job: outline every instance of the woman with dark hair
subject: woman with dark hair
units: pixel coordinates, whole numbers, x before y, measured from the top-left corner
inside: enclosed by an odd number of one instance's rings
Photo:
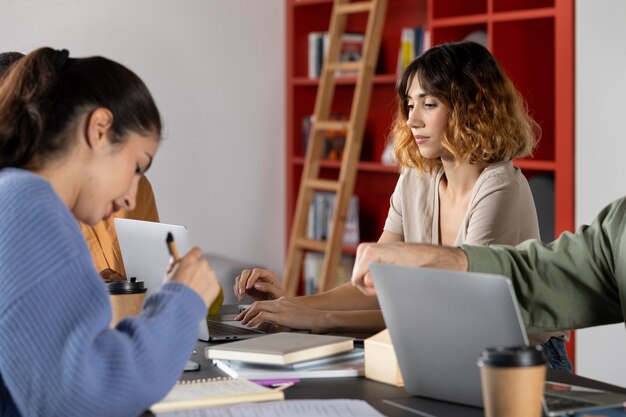
[[[520,170],[512,165],[512,159],[530,156],[539,135],[539,127],[528,114],[524,101],[502,69],[487,49],[473,42],[440,44],[423,53],[405,69],[397,84],[398,111],[391,132],[396,157],[403,169],[390,202],[390,210],[379,242],[430,243],[440,245],[461,245],[516,244],[528,239],[539,237],[537,215],[530,188]],[[235,293],[240,296],[246,293],[259,300],[276,299],[269,301],[259,301],[239,316],[245,324],[256,325],[263,320],[285,326],[316,331],[374,331],[384,328],[384,322],[375,297],[367,297],[349,283],[317,295],[292,298],[285,298],[275,273],[261,269],[243,271],[235,285]],[[533,343],[543,343],[549,362],[555,368],[572,369],[564,349],[565,332],[530,336]]]
[[[158,292],[148,297],[139,316],[124,320],[114,329],[109,328],[112,316],[108,292],[94,265],[76,220],[93,225],[121,209],[130,210],[135,206],[135,191],[140,177],[151,165],[160,141],[161,123],[159,112],[147,88],[135,74],[121,65],[102,57],[70,58],[67,51],[41,48],[22,58],[12,65],[0,84],[0,288],[0,414],[8,416],[135,416],[163,397],[177,380],[195,343],[198,323],[219,291],[217,280],[198,248],[194,248],[168,270],[168,280]]]

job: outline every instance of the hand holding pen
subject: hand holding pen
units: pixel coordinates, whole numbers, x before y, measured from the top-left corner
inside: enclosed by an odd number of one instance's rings
[[[207,261],[203,258],[202,251],[197,247],[193,248],[181,258],[180,257],[172,234],[168,233],[166,240],[167,246],[173,261],[168,269],[167,278],[168,281],[177,282],[186,285],[199,294],[207,306],[211,305],[218,295],[220,290],[220,286],[215,273],[209,266]]]

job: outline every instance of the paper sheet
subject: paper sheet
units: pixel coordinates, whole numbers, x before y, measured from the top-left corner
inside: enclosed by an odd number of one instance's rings
[[[361,400],[338,399],[330,400],[292,400],[242,404],[231,406],[163,413],[157,413],[157,417],[274,417],[278,416],[301,417],[321,417],[332,416],[359,417],[385,417],[366,402]]]

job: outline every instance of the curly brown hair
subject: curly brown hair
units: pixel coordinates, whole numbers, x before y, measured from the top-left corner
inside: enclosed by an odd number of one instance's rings
[[[437,45],[416,58],[403,72],[396,86],[398,110],[391,128],[390,139],[394,144],[394,151],[401,166],[405,168],[416,168],[420,173],[431,172],[441,164],[441,158],[427,159],[422,156],[407,123],[409,111],[407,101],[408,89],[416,74],[423,92],[441,101],[451,109],[447,125],[442,134],[442,146],[453,156],[456,163],[466,162],[473,163],[493,163],[531,155],[540,135],[540,127],[528,113],[525,101],[490,52],[482,46],[473,42],[457,42]]]

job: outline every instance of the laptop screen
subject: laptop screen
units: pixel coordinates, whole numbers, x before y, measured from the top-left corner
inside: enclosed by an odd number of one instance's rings
[[[170,261],[170,255],[166,243],[166,239],[168,232],[172,233],[180,254],[182,257],[190,248],[188,231],[184,226],[119,218],[115,218],[114,220],[127,278],[136,277],[138,281],[144,281],[144,285],[148,290],[147,294],[149,295],[157,291],[164,282],[166,271]]]

